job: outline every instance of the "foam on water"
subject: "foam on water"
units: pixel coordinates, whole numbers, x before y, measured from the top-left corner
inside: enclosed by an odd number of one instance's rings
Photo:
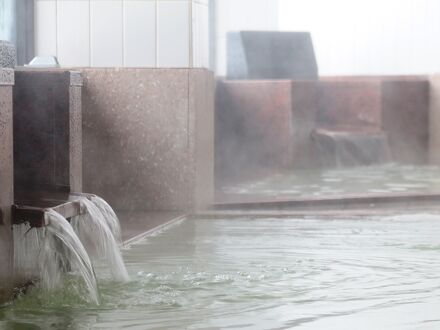
[[[121,241],[121,230],[118,218],[110,206],[103,200],[96,196],[91,196],[89,201],[86,197],[80,199],[81,207],[85,212],[80,216],[71,219],[71,224],[58,213],[50,209],[45,212],[45,218],[46,226],[42,228],[33,228],[27,223],[13,226],[14,244],[14,273],[18,283],[25,283],[30,280],[36,283],[43,290],[54,290],[64,285],[68,274],[75,274],[82,278],[93,302],[97,304],[100,302],[94,269],[89,254],[106,260],[114,279],[121,282],[127,282],[129,278],[118,246]]]
[[[86,250],[71,226],[65,218],[58,213],[52,210],[45,211],[45,221],[47,225],[43,228],[32,228],[25,224],[14,226],[14,271],[18,280],[38,280],[38,286],[45,290],[52,290],[61,286],[64,275],[68,272],[74,273],[82,278],[88,290],[90,298],[94,303],[99,304],[99,297],[98,288],[92,264]]]

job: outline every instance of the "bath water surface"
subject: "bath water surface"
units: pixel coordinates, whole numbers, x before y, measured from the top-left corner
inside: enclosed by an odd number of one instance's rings
[[[131,280],[127,283],[113,282],[107,268],[98,266],[96,270],[102,303],[98,306],[88,300],[85,288],[80,287],[73,274],[66,278],[64,289],[48,292],[34,288],[11,304],[0,307],[0,329],[334,329],[385,329],[389,330],[420,329],[440,329],[440,215],[406,215],[388,218],[344,219],[252,219],[218,220],[186,220],[156,234],[124,250],[123,255]]]

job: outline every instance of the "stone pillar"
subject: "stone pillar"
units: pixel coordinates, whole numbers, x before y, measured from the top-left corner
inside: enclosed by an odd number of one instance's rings
[[[12,285],[12,256],[13,252],[11,226],[11,206],[13,203],[13,148],[12,115],[12,89],[14,82],[14,71],[11,69],[0,68],[0,216],[0,303],[5,299],[7,299]]]

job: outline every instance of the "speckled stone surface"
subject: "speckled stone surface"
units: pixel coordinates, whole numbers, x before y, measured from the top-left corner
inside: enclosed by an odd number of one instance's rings
[[[16,51],[15,47],[12,43],[2,40],[0,40],[0,68],[14,68],[16,65]]]
[[[438,75],[434,75],[430,77],[430,105],[429,116],[430,118],[429,123],[430,127],[429,129],[430,133],[429,148],[429,158],[431,163],[438,165],[440,165],[440,74]]]
[[[252,180],[253,176],[265,175],[277,170],[292,168],[292,143],[294,139],[292,127],[292,108],[291,95],[292,85],[291,81],[267,81],[261,80],[237,81],[230,80],[226,81],[218,81],[216,96],[216,176],[217,182],[247,177]]]
[[[404,79],[390,79],[382,81],[382,129],[387,133],[391,152],[394,160],[401,163],[424,164],[428,162],[429,136],[429,116],[430,90],[429,81],[426,77],[403,80]],[[432,130],[431,133],[435,134]]]
[[[6,69],[0,69],[0,86],[7,86],[14,85],[15,74],[13,69],[9,69],[5,68]]]
[[[84,79],[83,100],[83,159],[84,191],[100,195],[119,210],[191,210],[202,204],[210,203],[212,199],[213,145],[212,137],[213,127],[213,82],[212,73],[206,70],[198,69],[127,69],[82,69]]]
[[[329,129],[341,129],[357,127],[359,129],[371,130],[376,132],[380,131],[381,123],[381,82],[377,80],[356,81],[352,80],[335,80],[319,81],[318,98],[317,126]]]
[[[13,202],[13,166],[12,147],[13,143],[12,128],[12,87],[13,79],[8,84],[4,79],[0,84],[0,182],[1,186],[0,193],[0,208],[3,215],[2,225],[0,222],[0,300],[8,293],[11,282],[12,266],[11,262],[12,252],[12,240],[10,226],[10,208]],[[13,70],[7,69],[0,69],[0,78],[6,76],[11,77],[11,71],[13,76]]]
[[[194,193],[192,197],[191,207],[199,210],[207,207],[213,203],[214,197],[214,99],[215,87],[214,76],[205,70],[190,70],[189,89],[189,135],[191,163],[193,167],[193,170],[191,183],[194,187]]]
[[[316,120],[318,109],[318,82],[312,81],[292,81],[291,99],[293,140],[292,141],[293,145],[292,149],[293,167],[296,169],[310,169],[317,165],[316,159],[317,157],[313,143],[310,137],[316,126]]]
[[[68,193],[72,191],[77,192],[82,190],[82,155],[81,84],[82,83],[80,73],[63,70],[41,70],[21,69],[16,71],[16,78],[14,92],[14,170],[15,200],[43,197],[41,196],[27,196],[33,193],[40,194],[56,192]]]
[[[327,77],[317,81],[261,80],[223,80],[217,84],[216,107],[216,179],[227,182],[235,177],[251,179],[266,174],[257,165],[272,171],[282,168],[311,168],[317,166],[320,152],[311,138],[315,129],[324,129],[336,132],[355,132],[377,135],[378,140],[389,141],[389,150],[393,161],[408,163],[426,163],[427,159],[429,128],[428,112],[429,104],[429,84],[426,77],[407,76],[385,77]],[[435,102],[435,92],[431,91]],[[435,106],[430,111],[435,114]]]

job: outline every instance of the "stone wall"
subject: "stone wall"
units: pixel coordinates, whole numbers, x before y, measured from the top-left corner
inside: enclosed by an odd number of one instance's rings
[[[13,202],[13,164],[12,149],[13,145],[12,128],[12,87],[14,83],[14,73],[12,69],[0,69],[0,182],[1,186],[0,193],[0,215],[1,213],[0,225],[0,303],[8,294],[10,288],[12,271],[12,242],[10,210]]]
[[[429,134],[436,134],[432,129],[430,132],[429,121],[430,94],[429,79],[426,77],[414,77],[411,79],[387,79],[382,81],[382,128],[387,134],[392,158],[395,162],[415,164],[428,164]]]
[[[429,122],[430,128],[429,153],[429,159],[432,164],[440,165],[440,74],[438,75],[434,75],[430,77],[430,110],[429,114],[430,118]]]
[[[214,81],[212,73],[203,69],[112,69],[83,69],[83,181],[84,191],[98,194],[119,210],[190,210],[210,204],[213,199],[213,99]]]
[[[216,95],[216,176],[219,181],[251,178],[274,170],[298,168],[309,168],[319,166],[319,152],[313,144],[312,133],[317,129],[378,135],[381,141],[388,141],[392,161],[413,164],[427,163],[429,131],[429,82],[427,77],[381,77],[331,77],[323,78],[318,81],[280,80],[219,80]]]
[[[217,179],[227,178],[232,180],[236,178],[245,179],[250,179],[254,176],[260,176],[275,169],[291,168],[292,164],[292,144],[293,140],[292,119],[292,108],[291,95],[292,85],[291,81],[231,81],[220,81],[217,86],[216,99],[216,140],[215,144],[216,158],[216,173]]]

